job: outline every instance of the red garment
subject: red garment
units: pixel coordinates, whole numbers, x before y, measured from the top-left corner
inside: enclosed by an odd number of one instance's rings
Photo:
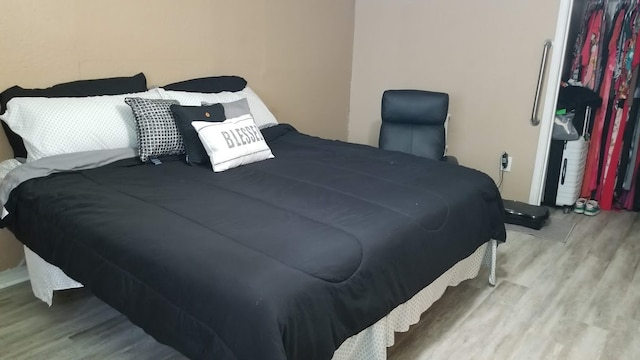
[[[599,47],[601,33],[603,10],[601,9],[591,14],[583,48],[581,54],[581,63],[583,70],[581,80],[583,86],[593,90],[595,88],[596,80],[596,73],[599,51]]]
[[[616,83],[616,101],[624,101],[623,109],[617,108],[616,118],[611,124],[608,134],[605,150],[604,164],[601,177],[601,181],[597,192],[599,196],[600,205],[601,209],[606,210],[612,209],[619,165],[623,144],[624,133],[628,120],[630,108],[629,93],[633,75],[633,65],[637,60],[638,52],[636,46],[638,42],[637,35],[638,29],[636,25],[637,13],[634,12],[625,30],[625,34],[631,34],[630,38],[624,40],[620,64],[620,68],[621,72]]]
[[[603,167],[601,181],[599,186],[596,199],[599,199],[601,210],[611,210],[613,205],[613,195],[615,188],[618,168],[622,147],[622,140],[629,112],[629,103],[626,101],[623,107],[616,110],[616,115],[615,120],[611,122],[609,134],[605,148],[605,163]]]
[[[588,153],[581,193],[581,197],[590,198],[592,191],[597,188],[598,173],[598,169],[600,161],[600,151],[603,129],[608,107],[616,64],[616,57],[617,43],[621,32],[621,28],[625,13],[625,9],[621,9],[617,17],[608,46],[608,57],[600,93],[600,96],[603,100],[603,104],[596,112]]]
[[[632,181],[631,187],[627,193],[623,203],[623,207],[629,210],[633,210],[636,188],[636,181]],[[640,64],[640,36],[636,36],[636,44],[633,62],[632,63],[635,70]],[[640,167],[640,156],[638,156],[634,165],[631,171],[633,171],[632,179],[635,179],[639,175]],[[636,146],[640,146],[640,144],[636,144]]]

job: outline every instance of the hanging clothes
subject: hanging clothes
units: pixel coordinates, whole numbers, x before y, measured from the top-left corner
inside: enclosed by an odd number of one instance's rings
[[[586,82],[589,84],[585,86],[592,90],[597,88],[601,70],[600,55],[602,44],[606,13],[604,8],[604,4],[602,0],[592,0],[587,3],[585,14],[582,20],[580,30],[576,38],[573,48],[573,57],[570,76],[573,84],[578,83],[582,84]]]
[[[636,131],[634,135],[635,151],[632,157],[636,159],[633,166],[634,170],[633,171],[634,173],[630,182],[631,184],[630,190],[627,192],[624,207],[628,209],[636,211],[640,211],[640,191],[638,191],[640,184],[640,154],[637,153],[640,151],[640,124],[637,125]],[[640,122],[640,118],[638,121]]]
[[[597,111],[594,119],[584,176],[581,194],[582,197],[591,198],[592,192],[596,190],[598,182],[598,171],[600,164],[600,152],[602,144],[602,138],[605,120],[610,110],[609,106],[612,88],[617,61],[617,54],[618,43],[626,9],[622,8],[616,14],[608,45],[607,60],[600,91],[600,96],[603,100],[603,104]]]
[[[635,88],[638,73],[637,69],[640,62],[640,51],[635,51],[640,45],[638,35],[640,28],[639,13],[637,5],[627,13],[623,26],[620,44],[622,51],[619,76],[616,83],[616,99],[620,102],[624,102],[622,113],[611,126],[606,148],[607,154],[605,160],[606,164],[601,176],[602,180],[598,190],[602,209],[611,209],[614,202],[618,204],[623,203],[626,195],[624,191],[616,191],[616,185],[620,176],[624,176],[627,165],[623,160],[622,153],[625,146],[624,139],[630,136],[625,136],[626,127],[629,122],[629,114],[633,101],[633,97],[629,99],[629,88]]]
[[[619,62],[617,66],[618,74],[615,85],[615,96],[616,102],[615,119],[610,125],[607,140],[605,147],[606,154],[604,160],[604,166],[598,191],[600,206],[603,210],[610,210],[613,205],[614,192],[618,170],[620,157],[623,145],[622,141],[630,110],[629,89],[633,80],[633,69],[637,66],[638,60],[635,51],[637,41],[638,23],[637,11],[635,8],[630,11],[626,12],[621,30],[621,35],[619,39]]]
[[[629,191],[634,177],[635,164],[638,153],[638,148],[640,136],[640,128],[639,124],[640,120],[640,91],[636,86],[636,94],[635,94],[627,131],[625,131],[625,137],[623,140],[625,144],[623,150],[621,163],[626,164],[623,174],[621,174],[618,187],[620,191]]]
[[[602,105],[595,110],[589,120],[591,125],[585,138],[590,140],[580,196],[598,200],[602,209],[607,210],[614,208],[640,210],[640,79],[640,0],[587,0],[586,9],[574,44],[569,83],[595,91],[602,99]]]
[[[587,33],[581,55],[583,72],[582,70],[581,82],[584,87],[595,90],[597,78],[597,69],[600,45],[604,9],[599,9],[594,11],[589,18]]]
[[[626,208],[636,211],[640,211],[640,194],[637,190],[640,186],[640,176],[636,176],[636,180],[633,186],[633,188],[629,194],[632,199],[633,204],[632,205],[632,206]],[[638,159],[640,160],[640,156]],[[640,166],[640,164],[637,165]],[[637,167],[636,170],[637,172]]]
[[[638,103],[640,99],[636,97],[632,102],[629,113],[626,130],[624,132],[622,142],[622,148],[615,192],[618,194],[622,194],[624,190],[628,191],[630,188],[630,184],[632,173],[633,173],[631,163],[633,160],[633,155],[634,149],[633,138],[637,123],[638,116],[640,108],[639,108]],[[625,186],[625,181],[627,182],[627,186]]]

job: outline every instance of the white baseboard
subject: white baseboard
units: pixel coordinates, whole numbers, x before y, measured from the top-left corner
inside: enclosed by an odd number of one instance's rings
[[[27,268],[25,265],[21,266],[0,272],[0,290],[29,280],[29,276]]]

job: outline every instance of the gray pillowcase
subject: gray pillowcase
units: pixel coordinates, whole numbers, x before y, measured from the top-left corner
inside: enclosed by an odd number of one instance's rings
[[[221,103],[224,109],[225,117],[226,119],[230,119],[249,114],[251,115],[250,107],[246,98],[242,98],[242,99],[227,103]],[[204,106],[208,106],[213,105],[212,103],[202,102],[201,105]]]

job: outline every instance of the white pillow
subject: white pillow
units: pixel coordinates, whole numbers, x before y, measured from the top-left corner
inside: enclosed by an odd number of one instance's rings
[[[220,172],[228,169],[274,157],[270,149],[262,136],[251,115],[244,115],[239,117],[227,120],[223,122],[211,122],[195,121],[191,123],[197,132],[200,139],[210,158],[214,172]]]
[[[159,88],[164,99],[170,99],[177,100],[181,105],[192,106],[201,106],[202,102],[211,103],[227,103],[239,100],[243,98],[247,99],[252,114],[256,125],[261,129],[279,124],[275,117],[264,103],[254,91],[248,86],[241,91],[235,92],[205,93],[166,90]]]
[[[146,92],[127,94],[72,98],[45,98],[41,97],[25,98],[13,98],[8,102],[6,111],[0,118],[5,121],[12,130],[23,138],[28,155],[27,162],[49,156],[74,152],[133,147],[137,147],[137,140],[135,120],[131,108],[123,101],[127,97],[139,97],[155,99],[161,99],[160,91],[154,89]]]

